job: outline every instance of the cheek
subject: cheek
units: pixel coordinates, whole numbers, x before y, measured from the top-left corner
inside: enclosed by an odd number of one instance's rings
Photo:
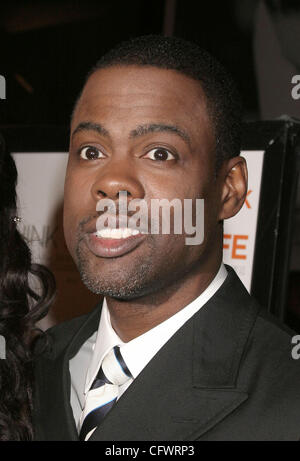
[[[86,204],[87,200],[87,190],[80,184],[80,177],[74,172],[67,171],[64,192],[64,210],[63,219],[64,233],[67,246],[72,255],[76,245],[77,232],[79,223],[87,213],[87,208]]]
[[[196,196],[197,187],[191,186],[190,179],[188,175],[176,175],[165,177],[158,180],[150,181],[149,180],[145,183],[145,187],[146,193],[149,198],[162,199],[166,199],[170,201],[174,199],[180,199],[181,201],[185,198]]]
[[[69,199],[69,195],[65,191],[64,205],[63,222],[64,234],[67,247],[71,254],[73,255],[73,250],[75,247],[75,235],[76,223],[74,217],[73,209],[73,205],[71,201]]]

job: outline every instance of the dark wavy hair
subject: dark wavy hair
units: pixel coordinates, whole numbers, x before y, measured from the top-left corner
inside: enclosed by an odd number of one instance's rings
[[[16,193],[17,171],[14,161],[10,154],[6,152],[3,139],[0,134],[0,334],[5,342],[5,358],[0,359],[0,441],[21,441],[33,439],[32,418],[33,360],[33,346],[35,339],[43,333],[35,327],[36,322],[45,316],[54,298],[55,288],[54,276],[44,266],[32,264],[30,250],[17,228],[14,218],[16,214]],[[32,288],[33,282],[36,289]]]

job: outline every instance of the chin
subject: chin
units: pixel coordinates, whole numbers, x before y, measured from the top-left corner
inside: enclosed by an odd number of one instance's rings
[[[132,266],[117,270],[104,267],[99,267],[90,260],[86,258],[79,257],[77,260],[77,266],[80,273],[81,279],[84,284],[89,290],[95,294],[115,298],[121,300],[129,300],[138,298],[150,293],[153,291],[155,284],[151,275],[152,271],[152,268],[150,264],[144,261],[140,261]]]
[[[126,301],[136,299],[140,297],[144,296],[153,290],[148,285],[148,287],[143,284],[139,283],[135,280],[134,282],[129,280],[125,283],[101,279],[101,280],[95,278],[90,276],[84,272],[80,272],[81,278],[86,287],[95,294],[113,298]]]

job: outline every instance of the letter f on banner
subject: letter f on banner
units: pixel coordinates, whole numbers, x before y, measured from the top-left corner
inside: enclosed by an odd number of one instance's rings
[[[1,75],[0,76],[0,99],[6,99],[6,82],[5,78]]]

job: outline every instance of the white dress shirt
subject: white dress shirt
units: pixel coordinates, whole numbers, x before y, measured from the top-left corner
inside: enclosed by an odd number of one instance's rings
[[[133,381],[148,363],[163,346],[185,322],[193,316],[217,291],[226,279],[227,272],[223,262],[216,276],[207,288],[194,300],[175,314],[166,320],[150,330],[126,343],[122,342],[112,327],[106,299],[104,299],[98,330],[85,342],[74,357],[70,360],[69,365],[71,380],[71,395],[70,399],[76,425],[78,426],[79,419],[85,403],[85,397],[91,386],[98,372],[103,359],[108,352],[116,345],[120,346],[120,350],[124,360],[133,377],[119,388],[119,397],[123,394]]]

